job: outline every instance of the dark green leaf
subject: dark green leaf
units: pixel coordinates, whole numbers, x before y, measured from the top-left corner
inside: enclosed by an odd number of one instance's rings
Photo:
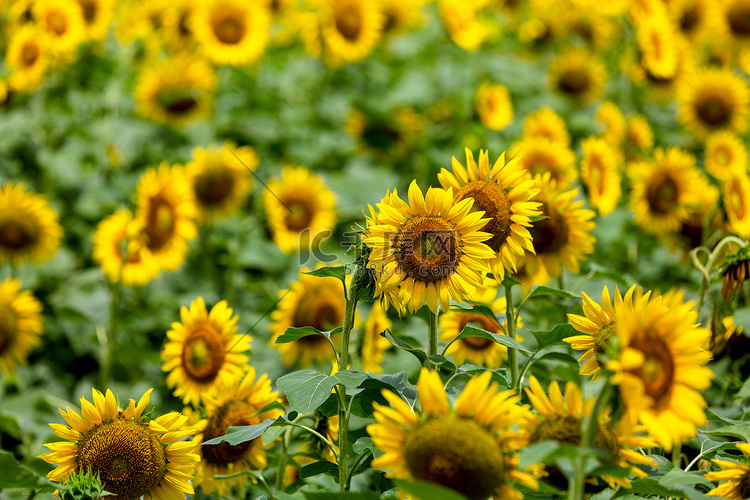
[[[567,291],[554,288],[542,285],[534,285],[531,292],[526,296],[519,306],[519,311],[524,303],[531,299],[543,296],[554,296],[566,298],[571,298],[581,300],[581,296],[573,294]]]
[[[468,322],[462,331],[451,343],[466,337],[477,337],[484,338],[505,346],[513,348],[526,353],[532,353],[528,349],[506,335],[499,335],[495,333],[489,332]],[[445,347],[444,352],[449,347]]]
[[[364,380],[368,378],[367,374],[363,372],[352,371],[350,370],[344,370],[336,373],[330,376],[335,380],[337,384],[341,384],[349,388],[355,388],[359,386]]]
[[[337,382],[336,377],[330,377],[314,370],[301,370],[280,377],[277,381],[277,385],[280,391],[285,393],[292,408],[300,413],[306,414],[318,408],[330,395],[333,388]]]
[[[530,466],[535,464],[544,463],[547,458],[560,447],[559,443],[555,441],[546,440],[534,444],[521,450],[519,457],[519,468],[523,470]]]
[[[412,354],[419,360],[420,364],[424,364],[427,359],[427,356],[425,352],[418,348],[415,348],[399,339],[394,336],[390,330],[386,329],[385,331],[379,334],[389,340],[389,342],[395,346]]]
[[[568,344],[562,341],[565,338],[580,334],[571,324],[559,324],[549,331],[531,331],[532,334],[536,339],[538,343],[537,350],[539,350],[556,345],[566,345]]]
[[[268,428],[277,423],[280,425],[285,425],[287,421],[282,417],[275,419],[269,419],[259,424],[244,426],[230,426],[227,430],[226,435],[217,437],[204,442],[202,445],[215,445],[222,442],[226,442],[233,446],[255,439],[263,434]]]
[[[451,309],[467,314],[475,314],[485,316],[493,322],[498,322],[496,314],[489,305],[477,303],[467,304],[459,303],[451,300]]]
[[[321,474],[327,474],[337,479],[338,479],[339,472],[338,465],[328,461],[319,461],[302,467],[299,472],[299,478],[303,479]]]
[[[301,327],[290,327],[285,330],[283,334],[276,339],[275,343],[279,344],[292,342],[311,335],[315,335],[322,336],[330,340],[331,336],[339,333],[344,329],[341,327],[337,327],[329,331],[320,331],[311,326],[305,326]]]
[[[0,490],[7,488],[35,488],[48,485],[49,481],[26,466],[17,461],[11,452],[0,450],[0,480]]]
[[[435,483],[415,480],[411,481],[401,480],[393,480],[394,484],[417,499],[422,500],[467,500],[465,496],[454,490],[447,488]]]
[[[506,373],[507,373],[506,369],[499,369],[491,370],[487,368],[478,366],[468,362],[457,369],[458,372],[470,374],[480,374],[486,371],[492,372],[492,381],[497,383],[506,388],[509,388],[510,386],[507,380]]]
[[[368,451],[376,457],[380,456],[384,453],[375,446],[370,437],[361,437],[354,443],[353,448],[354,452],[358,454],[362,454]]]
[[[720,436],[730,436],[740,438],[746,442],[750,442],[750,423],[745,425],[736,425],[726,426],[715,429],[709,431],[705,431],[705,434],[711,436],[715,435]]]

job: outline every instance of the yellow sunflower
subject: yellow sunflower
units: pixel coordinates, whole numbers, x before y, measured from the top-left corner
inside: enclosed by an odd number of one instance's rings
[[[40,336],[43,331],[42,305],[29,290],[21,291],[21,282],[16,279],[6,279],[0,283],[0,370],[9,373],[13,372],[17,364],[25,364],[29,354],[34,348],[40,344]]]
[[[366,58],[369,53],[374,49],[381,37],[385,18],[378,2],[363,2],[359,0],[317,0],[319,5],[318,10],[319,19],[322,36],[324,57],[330,65],[337,66],[341,64],[358,62]]]
[[[198,431],[192,443],[199,444],[214,438],[225,435],[229,426],[257,425],[267,419],[273,419],[283,415],[283,411],[276,408],[262,410],[275,402],[279,402],[278,393],[271,390],[271,383],[267,375],[263,373],[256,381],[256,370],[249,365],[247,375],[235,377],[221,386],[220,390],[203,400],[208,417],[195,425]],[[216,493],[222,497],[231,496],[232,485],[243,488],[247,483],[249,477],[242,472],[263,469],[268,465],[265,450],[273,444],[264,445],[262,436],[250,441],[233,446],[225,442],[215,445],[204,445],[197,448],[200,455],[200,462],[194,483],[206,494]],[[232,476],[222,478],[217,476]]]
[[[665,15],[648,17],[638,24],[636,28],[636,42],[640,52],[641,64],[651,75],[660,78],[670,78],[674,76],[678,62],[677,55],[678,46],[675,39],[674,28],[669,18]]]
[[[235,213],[253,186],[252,171],[256,170],[259,162],[258,156],[252,148],[245,146],[237,148],[233,142],[226,142],[222,146],[212,145],[206,148],[197,147],[192,151],[193,161],[186,166],[186,174],[194,195],[199,217],[204,222],[209,221],[216,217],[226,216]]]
[[[723,470],[708,472],[705,474],[705,478],[711,481],[728,481],[709,491],[707,495],[712,496],[716,496],[732,500],[744,500],[750,497],[750,466],[738,462],[716,459],[711,461],[720,466]],[[750,455],[750,444],[746,443],[736,443],[734,446],[744,454],[743,458],[747,464]]]
[[[699,40],[709,27],[710,22],[713,15],[714,2],[710,0],[677,0],[672,1],[667,4],[668,11],[673,23],[681,35],[690,40]]]
[[[477,50],[492,33],[495,27],[482,18],[482,9],[485,3],[480,0],[438,0],[437,4],[440,17],[447,32],[453,42],[464,50],[472,51]]]
[[[539,215],[539,203],[530,200],[539,192],[530,180],[526,179],[522,164],[516,159],[506,162],[504,152],[490,169],[488,152],[480,150],[478,164],[474,159],[472,152],[467,147],[466,151],[467,163],[466,169],[454,156],[452,160],[452,173],[444,169],[437,175],[442,187],[454,190],[456,203],[474,198],[474,210],[481,210],[490,221],[482,229],[492,236],[486,243],[495,254],[490,260],[490,267],[496,279],[502,280],[506,270],[516,272],[516,257],[522,257],[527,251],[533,253],[534,249],[530,234],[527,228],[531,227],[531,217]]]
[[[617,152],[603,139],[592,137],[581,142],[583,154],[581,161],[581,177],[586,187],[590,204],[603,216],[609,214],[617,207],[621,194],[621,177]]]
[[[750,15],[750,0],[722,0],[715,2],[717,11],[715,17],[720,33],[728,37],[732,44],[739,48],[747,47],[748,42],[750,42],[750,23],[747,22]]]
[[[667,232],[679,230],[681,223],[686,220],[691,206],[698,204],[699,196],[698,188],[702,185],[702,177],[695,164],[695,157],[676,147],[665,151],[660,148],[656,150],[652,161],[631,164],[630,171],[632,186],[630,205],[635,213],[634,219],[636,223],[648,231],[658,235]]]
[[[7,21],[10,26],[21,27],[35,22],[33,5],[36,0],[15,0],[9,3],[7,2],[0,6],[3,8],[3,12],[7,12]]]
[[[159,123],[179,127],[192,120],[206,118],[211,112],[213,94],[217,85],[217,78],[213,69],[203,60],[190,55],[182,54],[172,58],[156,62],[142,71],[134,92],[134,97],[140,114]]]
[[[447,349],[446,354],[452,355],[455,363],[460,366],[466,361],[489,368],[499,368],[507,357],[507,347],[487,339],[479,337],[466,337],[455,342]],[[506,335],[504,327],[500,322],[481,314],[465,312],[457,309],[444,312],[439,318],[441,336],[442,340],[449,342],[461,333],[469,322],[487,331],[501,335]],[[475,291],[472,295],[473,302],[490,306],[493,312],[505,313],[507,301],[504,297],[496,298],[499,284],[494,280],[487,278],[483,286]],[[524,326],[518,317],[518,328]],[[516,340],[520,342],[521,338],[517,336]]]
[[[521,484],[528,488],[537,489],[537,482],[531,475],[518,470],[517,454],[525,440],[515,432],[514,426],[529,420],[531,416],[527,408],[517,404],[519,397],[512,391],[498,392],[497,384],[491,382],[491,372],[485,372],[469,381],[451,410],[445,390],[438,374],[423,368],[417,384],[421,412],[418,416],[411,407],[393,392],[383,390],[383,396],[392,406],[374,404],[376,424],[367,425],[367,430],[375,445],[386,453],[372,461],[372,467],[390,471],[387,476],[399,479],[415,479],[433,482],[460,492],[471,500],[494,499],[522,500],[523,495],[515,486]]]
[[[198,9],[198,2],[195,0],[178,0],[168,9],[164,12],[164,22],[163,33],[167,44],[176,52],[186,51],[187,52],[195,52],[197,43],[193,29],[193,18]]]
[[[595,116],[598,122],[603,125],[603,129],[600,135],[613,147],[618,147],[622,142],[625,135],[626,126],[626,122],[622,112],[614,102],[607,100],[601,104]]]
[[[575,153],[568,147],[559,142],[550,142],[544,139],[516,143],[509,152],[511,158],[518,161],[518,165],[525,170],[532,176],[548,173],[552,179],[561,185],[567,185],[577,180],[578,174],[575,163]]]
[[[541,139],[546,140],[552,143],[558,143],[567,148],[570,146],[571,139],[564,120],[552,108],[544,107],[528,115],[524,121],[522,143],[529,143]]]
[[[148,405],[152,388],[145,393],[136,406],[134,400],[130,398],[128,407],[118,412],[118,404],[112,391],[108,389],[105,395],[92,388],[93,404],[81,397],[81,416],[68,406],[66,411],[59,410],[68,425],[51,423],[54,434],[68,441],[45,444],[52,452],[37,456],[48,463],[60,465],[46,475],[51,481],[64,482],[71,474],[89,470],[99,476],[106,491],[125,498],[139,498],[144,495],[154,500],[170,500],[194,493],[189,481],[194,477],[194,470],[199,458],[194,452],[196,445],[190,441],[178,441],[189,434],[190,430],[183,427],[188,417],[172,411],[151,421],[142,415]]]
[[[722,182],[722,187],[723,201],[729,224],[729,229],[742,238],[750,238],[750,179],[745,171],[741,173],[733,174]]]
[[[146,284],[159,274],[160,268],[158,263],[148,248],[143,234],[139,229],[139,225],[133,222],[133,216],[130,210],[123,209],[116,212],[99,223],[93,237],[93,259],[102,266],[102,271],[112,283],[122,282],[126,286]]]
[[[549,65],[549,79],[552,89],[571,99],[580,105],[584,105],[600,97],[607,81],[607,75],[605,67],[596,54],[580,49],[571,49],[557,56]]]
[[[696,202],[689,207],[686,219],[681,222],[680,228],[677,233],[669,233],[666,238],[668,243],[672,243],[669,239],[676,240],[677,245],[685,249],[691,250],[704,244],[705,238],[724,226],[723,214],[716,209],[720,194],[719,190],[716,186],[709,184],[708,179],[701,175],[698,179],[695,188],[697,195]]]
[[[333,277],[317,277],[305,274],[306,269],[302,268],[299,274],[299,281],[293,282],[289,289],[279,291],[281,299],[277,307],[271,314],[270,330],[272,334],[269,345],[280,352],[285,366],[309,367],[313,365],[320,365],[330,361],[335,363],[335,355],[329,343],[323,336],[309,335],[293,342],[277,344],[274,341],[290,327],[312,326],[320,331],[328,331],[343,325],[346,304],[341,281]],[[340,335],[333,335],[335,346]],[[354,321],[358,323],[358,316]]]
[[[0,190],[0,264],[7,262],[18,264],[27,261],[38,263],[49,260],[56,252],[60,244],[64,231],[58,222],[58,215],[51,208],[46,198],[39,194],[28,192],[23,184],[15,184],[9,181]]]
[[[303,167],[284,167],[281,179],[272,179],[263,194],[263,200],[274,242],[287,254],[296,250],[307,250],[312,246],[318,246],[320,242],[331,234],[336,222],[335,196],[324,184],[322,178]]]
[[[483,125],[491,130],[498,131],[504,128],[512,122],[513,118],[513,107],[508,90],[505,86],[498,84],[491,84],[485,82],[478,88],[475,98],[475,107],[480,120]]]
[[[43,37],[39,28],[32,24],[27,24],[15,31],[11,37],[6,53],[6,64],[11,73],[8,78],[8,83],[11,88],[19,92],[32,92],[40,87],[49,64],[49,50],[47,39]]]
[[[78,4],[80,5],[84,23],[84,31],[86,39],[97,41],[103,41],[106,37],[111,23],[113,19],[116,0],[77,0]]]
[[[742,140],[734,133],[727,131],[720,131],[710,135],[706,141],[705,148],[705,166],[707,171],[714,177],[718,179],[723,180],[732,175],[737,175],[747,173],[748,157],[748,152]]]
[[[80,5],[77,0],[35,0],[33,8],[35,22],[50,40],[49,46],[55,56],[65,59],[72,57],[78,45],[84,40],[85,32],[83,13]]]
[[[566,383],[564,400],[558,382],[553,380],[548,387],[549,396],[544,390],[535,377],[531,375],[529,387],[525,391],[536,412],[528,423],[525,429],[529,434],[529,444],[550,440],[579,447],[582,439],[582,423],[584,418],[590,416],[593,409],[593,399],[584,401],[580,389],[572,382]],[[603,462],[629,469],[631,476],[648,477],[647,473],[635,465],[642,465],[658,466],[655,460],[631,448],[646,448],[656,446],[655,442],[647,437],[634,435],[644,429],[632,427],[622,420],[613,425],[608,408],[595,416],[597,424],[593,439],[595,447],[608,452],[609,457]],[[627,477],[619,477],[605,474],[600,477],[614,490],[619,486],[630,488],[631,484]],[[539,472],[554,483],[561,471],[548,467]]]
[[[171,167],[164,162],[157,168],[148,168],[137,185],[138,204],[136,214],[136,218],[146,239],[146,245],[158,263],[161,269],[174,270],[184,262],[188,252],[188,242],[197,237],[197,229],[195,223],[196,209],[193,197],[183,168],[176,165]]]
[[[698,327],[698,314],[693,308],[693,303],[674,303],[667,307],[662,296],[651,297],[649,292],[637,299],[629,299],[615,304],[615,315],[617,319],[616,334],[619,345],[619,356],[607,363],[606,368],[614,372],[610,382],[617,385],[628,417],[634,423],[639,421],[645,426],[650,436],[668,451],[675,445],[695,436],[697,426],[706,425],[705,401],[699,392],[709,387],[713,371],[703,365],[711,359],[711,353],[704,349],[710,339],[710,330]]]
[[[384,18],[382,30],[384,36],[392,36],[413,30],[421,26],[424,21],[424,17],[420,11],[421,7],[428,2],[425,0],[381,0],[381,8]]]
[[[537,187],[541,189],[540,194],[535,199],[542,203],[541,209],[542,215],[549,218],[534,222],[530,232],[532,236],[536,254],[527,256],[526,268],[534,283],[540,283],[543,277],[556,277],[562,275],[562,266],[574,273],[579,273],[579,262],[586,260],[594,250],[595,237],[590,234],[596,224],[591,220],[595,215],[594,211],[583,208],[584,201],[575,201],[578,189],[561,190],[548,173],[534,177]]]
[[[383,309],[379,302],[373,302],[369,315],[364,325],[364,330],[362,336],[361,350],[360,354],[363,372],[382,373],[381,365],[384,358],[385,350],[389,349],[393,346],[386,338],[379,335],[387,329],[391,329],[392,323]]]
[[[745,80],[740,76],[733,73],[730,69],[708,68],[698,71],[686,78],[678,88],[677,97],[680,106],[678,110],[678,117],[688,130],[700,138],[706,138],[710,133],[722,130],[727,130],[741,133],[747,130],[747,118],[750,113],[750,90]]]
[[[208,312],[203,298],[199,297],[190,304],[190,309],[183,306],[180,311],[181,322],[172,322],[172,327],[167,333],[168,340],[161,351],[162,371],[169,372],[166,381],[168,388],[174,388],[173,395],[197,407],[202,398],[216,394],[219,386],[228,384],[245,374],[249,365],[246,353],[250,349],[251,335],[237,333],[238,316],[232,316],[233,309],[229,308],[226,301],[219,302]]]
[[[192,17],[192,29],[206,57],[214,63],[221,65],[226,64],[236,66],[252,64],[262,57],[269,39],[271,17],[266,3],[258,1],[250,3],[239,0],[212,0],[205,2],[199,2],[197,10]]]
[[[625,136],[625,142],[624,146],[627,153],[631,154],[643,152],[651,150],[654,144],[653,133],[647,119],[642,115],[635,115],[627,118]]]

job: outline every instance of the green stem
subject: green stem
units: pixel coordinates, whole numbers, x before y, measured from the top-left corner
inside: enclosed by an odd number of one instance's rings
[[[357,265],[354,267],[353,276],[347,293],[343,327],[342,330],[342,338],[339,356],[339,370],[347,370],[350,361],[349,350],[351,332],[353,328],[357,302],[357,279],[358,273],[362,271],[361,266]]]
[[[118,314],[120,305],[121,293],[121,283],[119,279],[112,287],[111,297],[109,322],[105,331],[105,337],[106,341],[101,343],[101,355],[100,380],[99,382],[101,391],[106,391],[109,382],[111,371],[113,353],[115,349],[118,321]]]
[[[429,334],[429,338],[428,355],[430,356],[437,355],[438,341],[438,313],[429,310],[428,314]]]
[[[346,387],[342,385],[338,385],[337,392],[339,403],[339,409],[338,413],[339,417],[339,475],[340,492],[345,492],[347,489],[348,462],[348,423],[346,407]]]
[[[511,339],[515,341],[516,319],[513,308],[512,285],[504,283],[506,302],[506,317],[505,328],[507,336]],[[511,388],[519,389],[517,385],[519,381],[518,356],[517,349],[508,346],[508,361],[510,369],[511,381]]]
[[[275,491],[283,491],[284,485],[284,478],[286,469],[288,462],[288,455],[287,453],[292,427],[290,427],[284,432],[284,436],[281,440],[281,452],[279,457],[279,461],[277,469],[277,475],[275,479]]]
[[[681,469],[681,451],[682,443],[677,442],[674,446],[672,452],[672,462],[674,466]]]

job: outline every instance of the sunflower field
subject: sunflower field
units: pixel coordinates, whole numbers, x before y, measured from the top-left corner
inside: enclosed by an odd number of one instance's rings
[[[0,499],[148,499],[337,500],[708,499],[750,500],[750,0],[0,0]]]

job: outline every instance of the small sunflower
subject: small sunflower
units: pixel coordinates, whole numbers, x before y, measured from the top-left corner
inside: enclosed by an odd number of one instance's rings
[[[392,36],[410,31],[420,26],[424,21],[424,17],[419,9],[426,3],[426,0],[381,0],[381,8],[384,18],[382,30],[384,36]]]
[[[745,247],[738,250],[728,258],[722,269],[723,280],[721,292],[722,298],[728,300],[736,293],[742,294],[746,281],[750,281],[750,248]]]
[[[281,178],[269,180],[268,187],[264,192],[263,199],[269,224],[274,241],[286,254],[297,250],[307,250],[312,246],[316,246],[331,233],[336,224],[335,196],[324,184],[322,178],[303,167],[287,167],[283,169]]]
[[[706,141],[705,148],[705,166],[707,171],[714,177],[718,179],[723,180],[732,175],[737,175],[747,173],[748,157],[748,152],[742,140],[734,133],[727,131],[720,131],[710,135]]]
[[[598,122],[602,124],[604,128],[600,135],[613,147],[619,147],[622,142],[625,135],[626,126],[626,122],[622,112],[618,106],[613,102],[608,100],[603,102],[597,111],[595,116]]]
[[[750,112],[750,90],[745,80],[728,69],[708,68],[699,71],[684,80],[677,90],[677,98],[680,105],[678,112],[678,117],[688,130],[700,138],[704,138],[713,132],[725,130],[741,133],[747,130],[747,119]]]
[[[250,349],[251,335],[237,333],[238,316],[232,316],[232,310],[225,301],[221,301],[208,312],[203,298],[199,297],[191,303],[189,309],[183,306],[180,311],[181,322],[172,322],[172,327],[167,333],[168,340],[161,351],[162,371],[169,372],[166,382],[169,388],[174,388],[174,396],[182,399],[183,403],[189,403],[196,406],[201,402],[201,398],[215,394],[219,386],[242,376],[246,372],[248,359],[246,352]]]
[[[86,39],[97,41],[103,41],[106,37],[111,23],[113,19],[116,0],[76,0],[80,6],[84,23],[84,31]]]
[[[64,482],[71,474],[89,470],[100,477],[105,490],[123,498],[139,498],[145,495],[154,500],[168,500],[195,493],[189,482],[193,478],[195,466],[200,458],[194,452],[196,445],[190,441],[178,441],[189,434],[190,430],[183,427],[188,417],[173,411],[150,421],[142,415],[149,403],[151,388],[145,393],[136,406],[134,400],[130,398],[128,407],[121,411],[113,393],[108,389],[105,395],[92,388],[93,404],[81,397],[81,416],[69,407],[65,411],[59,410],[68,425],[51,423],[50,426],[56,435],[69,441],[45,444],[52,452],[37,456],[48,463],[60,465],[46,475],[51,481]]]
[[[116,212],[99,223],[93,237],[93,259],[101,265],[103,274],[113,283],[121,282],[126,286],[146,284],[159,274],[160,267],[148,248],[144,236],[139,230],[138,224],[133,222],[133,215],[131,211],[123,209]]]
[[[42,36],[40,29],[34,25],[28,24],[21,27],[12,34],[6,53],[6,64],[11,73],[8,79],[8,83],[11,88],[20,92],[32,92],[40,87],[49,64],[49,48],[46,38]]]
[[[609,214],[616,208],[621,196],[621,178],[617,153],[605,140],[592,137],[582,141],[581,177],[587,189],[588,196],[591,206],[597,210],[601,216]]]
[[[373,50],[381,37],[385,18],[378,2],[363,2],[359,0],[318,0],[319,6],[319,19],[322,35],[324,56],[329,63],[335,66],[345,63],[353,63],[361,61]]]
[[[640,51],[641,65],[652,75],[658,78],[672,78],[675,74],[678,61],[677,55],[678,45],[675,39],[674,29],[669,17],[665,16],[652,16],[639,23],[636,30],[636,42]]]
[[[198,2],[195,0],[178,0],[168,9],[164,12],[164,22],[163,33],[167,44],[176,52],[186,51],[193,52],[197,50],[197,43],[193,29],[193,18],[198,9]]]
[[[34,12],[34,18],[37,24],[50,40],[49,47],[56,56],[65,59],[70,58],[85,37],[83,11],[77,0],[35,0],[33,8]]]
[[[593,400],[584,401],[580,389],[572,382],[566,383],[564,399],[557,381],[551,381],[547,394],[534,376],[530,376],[530,387],[524,390],[536,412],[525,429],[529,434],[529,444],[550,440],[579,447],[582,439],[582,422],[584,418],[590,416],[593,408]],[[629,469],[631,476],[647,477],[647,473],[635,465],[642,465],[658,466],[653,459],[632,449],[657,446],[650,438],[634,435],[641,428],[634,428],[622,420],[613,426],[608,409],[595,416],[597,423],[593,438],[595,447],[608,452],[609,456],[603,462]],[[600,477],[614,490],[619,486],[630,488],[631,484],[627,477],[619,477],[605,474]],[[562,473],[548,466],[541,474],[551,479]]]
[[[554,90],[568,97],[579,104],[584,105],[598,98],[603,93],[607,78],[606,68],[596,55],[582,49],[573,49],[557,56],[549,65],[549,81]]]
[[[260,59],[264,52],[269,39],[271,20],[270,12],[265,2],[244,2],[240,0],[212,0],[205,2],[199,2],[197,10],[192,17],[192,29],[206,57],[216,64],[238,66],[251,64]]]
[[[278,393],[271,390],[271,383],[266,373],[256,379],[256,371],[252,366],[248,366],[248,372],[243,377],[237,376],[221,386],[221,390],[204,399],[204,405],[209,417],[195,425],[198,431],[192,443],[199,444],[214,438],[225,435],[228,427],[254,425],[283,415],[283,411],[276,408],[263,410],[273,403],[279,402]],[[265,449],[273,444],[264,445],[262,436],[250,441],[233,446],[225,442],[215,445],[198,446],[200,462],[194,483],[206,494],[216,493],[222,497],[231,496],[232,485],[242,488],[247,484],[248,476],[242,472],[263,469],[268,465]],[[222,478],[217,476],[231,476]]]
[[[640,153],[651,150],[654,144],[653,133],[647,119],[642,115],[635,115],[627,118],[626,124],[624,148],[628,154]]]
[[[257,168],[259,161],[258,155],[252,148],[245,146],[237,148],[233,142],[227,142],[220,146],[213,145],[206,148],[197,147],[192,151],[193,161],[186,166],[186,174],[194,195],[199,217],[204,223],[216,217],[226,216],[236,212],[252,187],[253,183],[251,172]]]
[[[46,198],[39,194],[28,192],[23,184],[15,184],[9,181],[0,190],[0,263],[8,262],[16,264],[28,261],[39,263],[49,260],[56,252],[60,244],[64,231],[58,222],[58,215],[51,208]]]
[[[532,176],[548,173],[552,179],[562,185],[567,185],[577,180],[578,174],[575,163],[575,153],[568,147],[559,142],[550,142],[544,139],[515,144],[509,153],[511,158],[518,161],[518,165],[525,170]]]
[[[492,34],[494,27],[482,18],[482,9],[487,2],[472,0],[467,1],[459,0],[438,0],[437,4],[440,17],[447,32],[453,42],[464,50],[471,51],[477,50]]]
[[[727,216],[730,230],[742,238],[750,238],[750,178],[746,172],[731,175],[722,182],[722,189],[724,206]]]
[[[720,33],[725,34],[734,45],[739,48],[746,47],[750,39],[750,23],[748,20],[750,17],[750,0],[721,0],[716,3],[716,18]]]
[[[40,336],[43,331],[42,305],[29,290],[21,291],[21,282],[16,279],[6,279],[0,283],[0,370],[9,373],[13,372],[17,364],[25,364],[29,354],[40,342]]]
[[[175,57],[155,63],[142,71],[135,89],[134,95],[139,113],[159,123],[179,127],[192,120],[204,118],[210,114],[213,96],[217,83],[217,78],[213,69],[203,60],[190,55],[181,54]]]
[[[699,391],[709,388],[713,371],[703,365],[711,359],[711,353],[704,349],[710,339],[710,330],[698,327],[698,314],[693,308],[693,303],[673,303],[667,308],[663,297],[658,295],[652,298],[650,291],[639,298],[615,303],[615,315],[617,319],[616,334],[619,345],[619,356],[606,364],[606,368],[614,372],[610,382],[618,386],[626,414],[632,423],[642,422],[650,436],[668,451],[675,445],[695,436],[697,426],[706,425],[705,401]]]
[[[750,466],[744,464],[726,460],[715,459],[711,460],[723,470],[708,472],[704,475],[706,479],[712,481],[728,481],[713,489],[706,494],[709,496],[716,496],[732,500],[744,500],[750,497]],[[735,447],[743,453],[745,462],[748,463],[748,457],[750,457],[750,444],[746,443],[736,443]]]
[[[376,424],[367,425],[367,430],[375,445],[386,453],[372,461],[372,467],[390,471],[387,475],[394,478],[430,481],[459,492],[471,500],[498,499],[520,500],[524,497],[516,487],[519,483],[531,489],[537,489],[537,482],[531,475],[518,470],[517,453],[524,444],[524,440],[513,429],[515,425],[529,420],[531,416],[527,409],[517,404],[519,397],[512,391],[498,392],[497,384],[491,382],[491,372],[486,372],[469,380],[452,410],[438,373],[422,368],[417,386],[421,410],[419,415],[397,395],[389,391],[382,392],[391,407],[374,403]]]
[[[579,273],[579,263],[587,259],[589,254],[593,253],[596,238],[590,234],[596,225],[592,220],[595,215],[594,211],[583,208],[584,201],[575,201],[578,189],[565,190],[559,188],[549,174],[535,176],[536,186],[541,189],[540,193],[535,199],[542,203],[541,207],[542,215],[548,218],[534,222],[530,229],[536,254],[527,256],[526,270],[534,283],[540,283],[546,277],[556,277],[562,275],[562,266],[574,273]]]
[[[491,84],[485,82],[478,88],[475,98],[475,104],[476,110],[482,124],[491,130],[498,131],[504,128],[513,121],[513,107],[508,90],[505,86],[498,84]]]
[[[713,2],[710,0],[676,0],[667,4],[668,11],[673,23],[682,36],[690,40],[699,40],[709,27],[711,18],[713,16]]]
[[[516,159],[506,162],[504,152],[490,169],[488,152],[480,150],[478,164],[474,158],[472,153],[467,147],[466,151],[467,163],[466,169],[454,156],[452,160],[452,173],[443,168],[437,176],[442,186],[454,190],[456,203],[473,198],[474,202],[474,210],[481,210],[490,221],[482,230],[493,235],[486,243],[495,254],[490,260],[491,270],[497,279],[502,280],[506,270],[515,272],[517,257],[522,257],[527,252],[534,252],[531,236],[527,228],[531,227],[531,217],[539,215],[539,203],[530,200],[539,192],[533,187],[533,183],[525,178],[521,163]]]
[[[369,315],[364,325],[364,330],[362,336],[361,350],[360,354],[363,372],[382,373],[381,365],[384,358],[385,350],[390,349],[392,345],[389,340],[379,334],[392,327],[392,323],[378,301],[372,303],[372,307]]]
[[[570,136],[563,118],[550,108],[546,107],[538,110],[528,115],[524,120],[522,141],[525,143],[530,143],[540,139],[546,140],[552,143],[558,143],[565,147],[569,147],[571,142]]]
[[[188,250],[188,243],[198,235],[195,223],[196,209],[191,191],[182,166],[170,166],[163,162],[158,168],[148,168],[137,185],[138,203],[136,217],[146,241],[146,246],[157,261],[161,269],[176,270],[185,260]]]

